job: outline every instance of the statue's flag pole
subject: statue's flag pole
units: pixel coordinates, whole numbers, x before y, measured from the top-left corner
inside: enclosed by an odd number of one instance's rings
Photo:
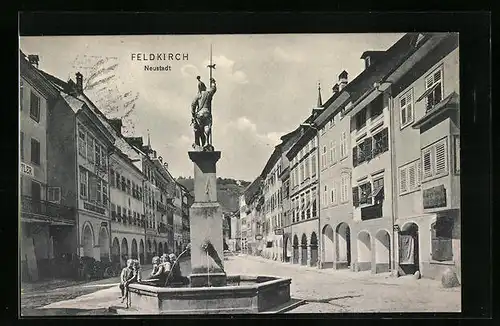
[[[209,85],[211,88],[212,76],[212,69],[216,70],[215,69],[216,64],[213,64],[212,59],[212,43],[210,46],[210,63],[207,67],[209,68]],[[212,121],[212,131],[211,131],[209,143],[212,144],[213,122],[213,118]]]

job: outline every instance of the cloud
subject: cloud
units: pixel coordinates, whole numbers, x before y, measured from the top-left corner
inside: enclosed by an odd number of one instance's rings
[[[290,51],[286,51],[284,50],[280,47],[276,47],[273,52],[274,56],[276,59],[288,62],[300,62],[304,60],[303,56],[299,53],[295,53]]]
[[[219,71],[227,78],[232,82],[239,84],[246,84],[249,82],[246,73],[241,70],[234,70],[235,61],[232,60],[223,55],[218,56],[214,56],[212,62],[217,66],[215,71]],[[205,60],[203,64],[204,67],[210,63],[209,60]]]
[[[199,75],[199,69],[195,66],[191,64],[187,64],[181,67],[181,74],[185,77],[194,77],[198,75]]]
[[[250,133],[254,136],[256,141],[267,146],[274,146],[278,145],[281,141],[281,136],[285,133],[276,132],[262,133],[264,134],[258,133],[256,124],[246,117],[239,117],[236,122],[236,128],[241,132]]]

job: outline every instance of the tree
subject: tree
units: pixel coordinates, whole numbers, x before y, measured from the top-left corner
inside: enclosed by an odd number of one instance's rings
[[[121,81],[116,76],[119,65],[117,57],[96,56],[78,55],[73,62],[73,68],[84,76],[83,87],[84,91],[104,114],[110,118],[121,118],[123,122],[123,132],[132,134],[134,131],[134,126],[131,115],[135,111],[137,101],[140,96],[139,92],[135,92],[126,89],[125,84]]]

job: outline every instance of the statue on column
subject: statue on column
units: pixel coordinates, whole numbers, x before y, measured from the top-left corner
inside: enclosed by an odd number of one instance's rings
[[[210,87],[207,91],[206,85],[201,81],[201,77],[197,75],[198,85],[198,92],[191,105],[192,120],[195,136],[195,142],[193,145],[193,149],[201,151],[213,151],[214,149],[212,145],[211,133],[212,123],[212,113],[211,106],[213,97],[217,89],[215,79],[210,78]]]

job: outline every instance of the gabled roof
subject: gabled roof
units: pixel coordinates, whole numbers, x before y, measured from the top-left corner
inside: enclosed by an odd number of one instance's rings
[[[262,182],[262,178],[259,176],[245,189],[244,193],[245,201],[246,205],[251,205],[251,204],[255,199],[258,195],[261,187]]]

